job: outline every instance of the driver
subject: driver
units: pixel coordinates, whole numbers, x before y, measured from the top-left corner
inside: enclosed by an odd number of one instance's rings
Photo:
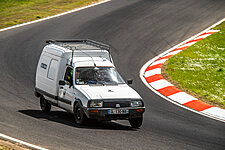
[[[97,70],[96,73],[97,81],[105,81],[107,75],[106,74],[105,70]]]

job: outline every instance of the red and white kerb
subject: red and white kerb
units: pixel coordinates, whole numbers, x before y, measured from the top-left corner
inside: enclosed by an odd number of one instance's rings
[[[144,76],[146,80],[149,84],[152,87],[160,93],[174,101],[192,109],[199,111],[206,114],[210,114],[214,116],[217,116],[225,120],[225,110],[205,103],[190,95],[184,92],[173,85],[169,82],[162,76],[161,71],[163,64],[171,57],[186,49],[197,42],[209,36],[214,33],[218,32],[220,30],[210,30],[200,35],[194,39],[175,49],[171,51],[155,61],[151,64],[147,68],[145,71]]]

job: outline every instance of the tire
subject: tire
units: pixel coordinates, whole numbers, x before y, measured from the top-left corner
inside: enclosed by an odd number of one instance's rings
[[[134,118],[130,119],[129,120],[130,125],[134,128],[138,128],[142,125],[143,121],[143,116],[142,116],[138,118]]]
[[[74,107],[74,115],[75,123],[79,125],[81,125],[85,124],[85,123],[87,120],[87,118],[84,112],[79,103],[76,103]]]
[[[51,104],[43,97],[45,96],[41,96],[40,99],[40,106],[42,111],[48,113],[49,113],[51,109]]]

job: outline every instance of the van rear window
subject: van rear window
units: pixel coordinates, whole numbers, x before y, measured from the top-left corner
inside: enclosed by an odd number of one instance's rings
[[[58,61],[53,59],[52,59],[50,63],[50,67],[49,68],[47,77],[50,79],[55,80],[57,67],[58,67]]]

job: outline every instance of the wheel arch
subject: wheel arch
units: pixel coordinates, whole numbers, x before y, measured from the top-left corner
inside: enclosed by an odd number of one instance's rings
[[[83,107],[83,105],[80,99],[76,99],[72,105],[73,105],[72,108],[74,113],[74,111],[76,103],[79,103],[80,106]]]

